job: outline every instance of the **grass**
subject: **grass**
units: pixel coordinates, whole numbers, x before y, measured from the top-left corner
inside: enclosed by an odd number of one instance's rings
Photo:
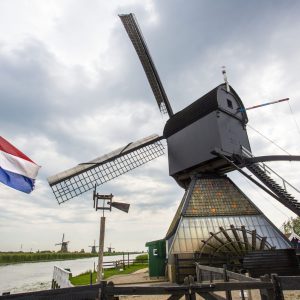
[[[143,264],[137,263],[139,264],[133,264],[123,270],[121,269],[109,268],[111,269],[104,269],[104,275],[103,279],[106,279],[114,275],[119,275],[130,274],[140,269],[142,269],[148,267],[148,264]],[[70,280],[73,285],[89,285],[90,283],[90,275],[91,271],[89,271],[74,277],[71,277]],[[96,283],[97,276],[97,272],[93,272],[92,275],[92,284]]]
[[[148,263],[143,262],[148,260],[148,254],[141,254],[136,257],[134,263],[128,266],[124,269],[118,269],[114,268],[104,269],[104,275],[103,279],[106,279],[114,275],[119,275],[130,274],[138,270],[148,267]],[[74,277],[71,277],[70,280],[73,285],[89,285],[91,280],[90,275],[91,277],[91,271],[88,271],[84,273]],[[97,276],[97,272],[93,272],[92,275],[92,284],[96,283]]]

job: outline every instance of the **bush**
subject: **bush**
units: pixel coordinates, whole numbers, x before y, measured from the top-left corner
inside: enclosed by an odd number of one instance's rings
[[[148,261],[148,254],[140,254],[142,255],[138,255],[135,259],[135,262],[144,262]]]

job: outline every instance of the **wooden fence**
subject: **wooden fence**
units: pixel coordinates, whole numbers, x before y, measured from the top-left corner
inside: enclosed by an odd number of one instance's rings
[[[146,260],[139,259],[141,260],[130,259],[124,258],[119,260],[108,262],[103,262],[103,267],[106,268],[122,268],[124,269],[130,265],[134,263],[135,264],[144,264],[148,263],[148,262],[147,258]]]
[[[300,276],[278,276],[274,275],[270,276],[266,275],[259,278],[253,278],[226,270],[226,268],[217,268],[196,264],[197,281],[194,281],[194,276],[187,276],[182,285],[174,284],[165,284],[148,286],[126,285],[115,285],[111,282],[102,281],[101,284],[87,286],[68,288],[19,294],[0,296],[0,300],[12,299],[19,300],[36,300],[40,299],[47,300],[53,299],[58,300],[72,299],[73,300],[87,300],[91,299],[96,300],[109,300],[118,299],[119,295],[169,295],[168,300],[177,300],[183,297],[187,300],[195,300],[197,294],[208,300],[232,300],[231,291],[241,291],[241,298],[245,299],[243,291],[256,290],[260,291],[261,300],[284,300],[283,290],[300,290]],[[225,292],[225,298],[215,293],[217,292]]]
[[[11,295],[0,296],[1,300],[15,299],[16,300],[36,300],[40,299],[47,300],[53,299],[60,300],[70,299],[75,300],[90,300],[88,299],[109,300],[117,299],[121,295],[169,295],[168,300],[177,300],[183,297],[187,300],[196,300],[196,294],[208,300],[220,300],[231,299],[229,295],[232,291],[249,290],[255,289],[261,291],[261,299],[266,300],[284,300],[282,289],[288,290],[291,289],[293,290],[300,289],[299,283],[300,277],[271,277],[265,276],[258,280],[253,280],[245,276],[246,278],[239,274],[227,273],[228,279],[241,280],[234,282],[221,282],[205,283],[195,282],[192,276],[186,277],[183,285],[138,286],[118,286],[110,282],[103,281],[99,284],[88,286],[68,288]],[[215,293],[220,291],[226,292],[226,298]],[[213,272],[217,270],[209,270]]]
[[[284,300],[284,296],[283,291],[293,290],[300,290],[300,276],[277,276],[276,274],[268,275],[261,276],[260,278],[254,278],[240,274],[232,272],[227,270],[225,265],[221,268],[212,267],[196,263],[196,269],[197,283],[201,283],[204,281],[209,281],[212,283],[217,280],[223,279],[224,283],[231,283],[230,280],[234,280],[235,282],[240,284],[241,290],[240,288],[241,300],[246,300],[244,291],[247,290],[251,295],[251,289],[246,288],[250,282],[255,283],[268,283],[272,285],[268,287],[258,289],[260,290],[261,299],[265,300],[267,299]],[[232,300],[231,290],[226,290],[226,300]],[[209,299],[215,299],[213,298],[206,298]]]

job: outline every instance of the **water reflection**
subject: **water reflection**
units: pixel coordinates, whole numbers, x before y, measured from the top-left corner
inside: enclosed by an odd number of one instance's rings
[[[27,263],[8,265],[0,266],[0,296],[4,292],[16,293],[40,290],[50,289],[54,265],[58,266],[62,268],[69,268],[74,276],[82,273],[88,270],[93,270],[97,263],[98,257],[93,257],[91,258],[79,259],[73,260],[57,261],[45,262]],[[122,259],[122,256],[104,256],[104,262],[114,261]],[[131,254],[130,259],[134,258],[139,254]],[[125,255],[125,259],[127,259],[127,255]]]

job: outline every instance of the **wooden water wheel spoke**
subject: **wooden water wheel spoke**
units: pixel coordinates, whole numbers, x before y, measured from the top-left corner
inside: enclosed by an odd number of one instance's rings
[[[235,241],[230,238],[230,237],[223,227],[219,227],[219,228],[224,236],[225,236],[227,240],[233,248],[237,254],[241,254],[240,253],[239,249],[235,246]]]
[[[267,237],[262,237],[259,249],[262,250],[265,248]]]
[[[246,250],[247,251],[249,251],[249,241],[247,236],[247,232],[246,231],[245,226],[241,226],[242,234],[243,234],[243,238]]]
[[[231,252],[232,250],[224,241],[217,236],[218,235],[211,232],[210,233],[222,246],[223,244],[225,248]]]
[[[256,230],[252,230],[251,232],[252,240],[252,250],[255,250],[256,248]]]
[[[241,252],[245,251],[244,250],[242,246],[242,243],[238,234],[234,225],[230,225],[230,227],[237,242],[239,249],[240,247]]]
[[[209,263],[213,265],[220,266],[225,263],[231,267],[229,268],[237,269],[241,268],[242,258],[248,253],[253,251],[264,250],[269,250],[273,248],[271,244],[267,241],[267,237],[263,237],[258,234],[257,233],[256,229],[250,230],[243,225],[240,227],[235,227],[234,225],[230,225],[230,228],[219,227],[219,231],[214,233],[209,231],[210,237],[206,240],[202,240],[203,245],[200,251],[199,262],[202,258],[205,262],[209,258]]]
[[[201,241],[204,243],[204,246],[208,246],[212,249],[215,250],[211,253],[209,255],[211,256],[213,252],[213,254],[215,256],[220,256],[220,257],[224,256],[225,253],[225,256],[227,252],[221,250],[220,252],[220,247],[217,247],[208,242],[210,239],[206,241],[204,240]],[[223,252],[223,256],[222,254]]]
[[[202,240],[203,243],[208,246],[212,248],[213,249],[217,250],[218,248],[215,246],[209,243],[208,241]]]

